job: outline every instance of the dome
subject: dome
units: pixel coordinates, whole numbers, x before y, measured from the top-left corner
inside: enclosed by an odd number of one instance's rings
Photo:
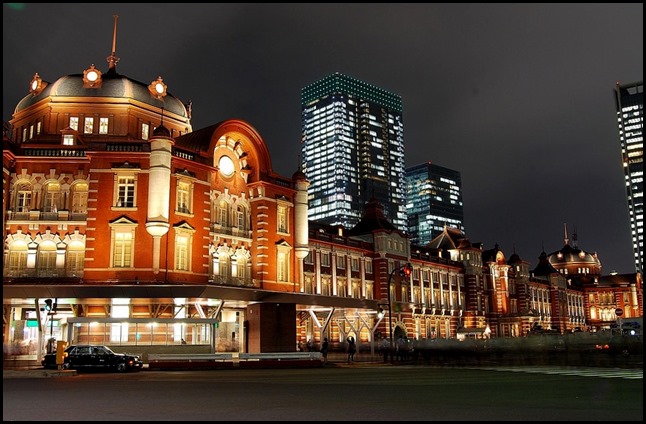
[[[102,75],[101,84],[96,87],[88,88],[84,86],[83,74],[75,74],[62,77],[52,83],[48,83],[37,95],[29,94],[22,99],[17,105],[14,113],[20,112],[49,97],[71,97],[112,98],[122,98],[147,104],[156,108],[161,108],[184,118],[189,119],[186,107],[180,100],[168,93],[163,98],[157,98],[150,93],[148,85],[131,79],[125,76],[115,73],[107,72]]]
[[[595,253],[590,253],[575,247],[566,244],[563,248],[548,255],[548,259],[551,264],[556,267],[563,266],[570,264],[575,264],[592,266],[597,267],[601,265]]]

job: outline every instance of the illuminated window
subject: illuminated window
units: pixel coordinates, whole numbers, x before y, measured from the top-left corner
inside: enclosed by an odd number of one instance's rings
[[[228,205],[224,200],[220,201],[217,207],[216,214],[217,223],[223,227],[227,227],[229,226],[228,217]]]
[[[29,212],[31,201],[32,192],[31,189],[31,185],[27,183],[23,183],[18,185],[17,189],[15,206],[16,212]]]
[[[134,176],[119,176],[117,179],[117,192],[116,207],[123,208],[130,208],[134,207],[135,203],[135,180]]]
[[[94,123],[94,118],[92,117],[85,117],[84,124],[84,133],[87,134],[91,134],[93,133]]]
[[[279,252],[277,258],[277,280],[280,282],[284,282],[288,281],[288,254],[285,252]]]
[[[69,126],[70,128],[76,131],[78,131],[79,125],[79,117],[73,116],[70,117]]]
[[[144,140],[148,140],[149,138],[149,134],[150,128],[149,124],[145,123],[143,123],[141,127],[141,138]]]
[[[217,273],[214,272],[214,274],[219,275],[221,280],[226,279],[230,276],[230,259],[229,254],[225,253],[220,253],[218,257],[219,264]]]
[[[121,298],[113,298],[110,313],[110,318],[123,318],[125,319],[130,317],[130,300]],[[129,327],[127,322],[122,323],[111,323],[110,340],[113,343],[118,343],[127,342],[128,340]]]
[[[239,230],[244,231],[246,228],[246,209],[243,205],[238,205],[236,208],[236,226]]]
[[[39,271],[39,275],[46,276],[51,276],[51,273],[55,272],[56,268],[56,259],[57,251],[56,246],[52,241],[47,241],[41,243],[38,247],[37,263],[37,267]]]
[[[27,244],[21,241],[10,243],[9,248],[9,252],[7,264],[6,263],[8,275],[6,276],[21,276],[23,272],[27,269],[28,248]]]
[[[57,182],[50,182],[45,185],[44,189],[43,208],[43,212],[57,212],[60,199],[60,184]]]
[[[176,235],[175,244],[175,269],[181,271],[189,271],[190,245],[191,238],[190,234],[182,232]]]
[[[85,182],[79,182],[75,184],[71,187],[72,195],[72,204],[71,213],[87,213],[88,189],[88,184]]]
[[[286,206],[278,205],[278,221],[277,225],[278,225],[277,231],[283,233],[288,233],[288,219],[287,217],[288,213],[288,209]]]
[[[184,181],[179,181],[177,185],[177,211],[181,213],[187,214],[191,214],[191,183]]]
[[[68,276],[79,276],[82,274],[84,267],[85,251],[85,247],[83,243],[76,241],[69,244],[67,248],[66,265]]]
[[[99,134],[108,134],[108,130],[109,118],[105,117],[101,117],[99,121]]]
[[[113,262],[112,266],[116,268],[128,268],[132,267],[134,250],[133,251],[134,241],[134,233],[130,228],[124,229],[119,229],[115,228],[113,235]]]
[[[69,146],[74,145],[74,135],[68,134],[64,135],[63,136],[63,145]]]

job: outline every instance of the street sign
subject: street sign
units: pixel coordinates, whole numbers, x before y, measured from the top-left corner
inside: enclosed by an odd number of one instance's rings
[[[616,308],[615,311],[616,316],[620,317],[621,316],[623,315],[623,310],[620,308]]]

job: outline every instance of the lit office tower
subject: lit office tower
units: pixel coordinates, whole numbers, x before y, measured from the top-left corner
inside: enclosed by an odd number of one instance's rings
[[[615,95],[619,133],[627,198],[636,271],[643,273],[643,244],[644,238],[643,229],[644,201],[643,174],[643,81],[624,85],[617,83],[615,87]]]
[[[398,229],[406,231],[404,147],[401,97],[377,87],[336,72],[302,89],[301,93],[302,115],[302,153],[303,169],[309,181],[309,220],[351,228],[359,222],[367,202],[374,197],[383,207],[386,218]]]
[[[425,245],[442,232],[445,226],[460,229],[464,234],[462,191],[461,177],[460,172],[427,162],[406,169],[408,228],[412,244]]]

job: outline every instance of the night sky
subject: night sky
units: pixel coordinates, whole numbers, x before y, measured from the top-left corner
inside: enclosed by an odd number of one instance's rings
[[[117,72],[147,84],[161,75],[170,93],[185,102],[193,101],[193,130],[229,119],[243,119],[256,128],[267,144],[275,172],[290,177],[298,168],[301,133],[300,89],[332,73],[343,73],[402,96],[406,163],[408,167],[427,161],[462,172],[466,237],[490,250],[497,244],[509,258],[514,252],[535,267],[541,252],[551,253],[564,246],[564,223],[571,238],[576,229],[578,248],[598,254],[605,273],[635,273],[613,93],[616,82],[629,83],[643,80],[643,4],[270,4],[3,4],[3,119],[8,122],[18,101],[28,94],[28,85],[35,72],[50,83],[68,74],[78,74],[93,64],[105,72],[112,45],[113,15],[118,15]]]

